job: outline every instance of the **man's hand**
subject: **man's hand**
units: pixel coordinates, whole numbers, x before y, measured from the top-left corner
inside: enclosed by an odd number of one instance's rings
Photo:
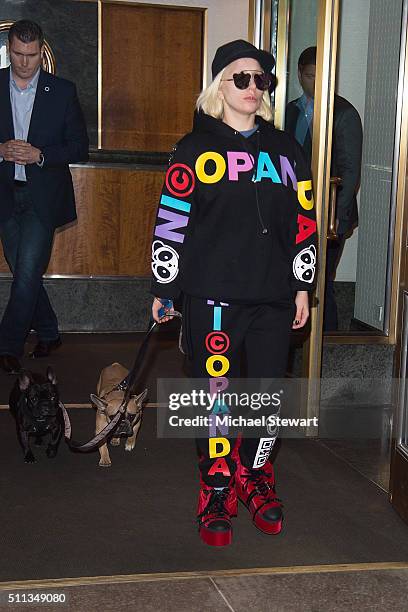
[[[4,158],[5,161],[8,161],[23,165],[36,163],[40,162],[41,150],[22,140],[10,140],[0,145],[0,156]]]
[[[296,298],[295,296],[296,312],[295,319],[292,325],[292,329],[299,329],[303,327],[306,323],[309,317],[309,297],[307,291],[297,291]]]
[[[0,155],[4,160],[14,162],[15,160],[15,145],[19,142],[15,140],[10,140],[0,144]]]

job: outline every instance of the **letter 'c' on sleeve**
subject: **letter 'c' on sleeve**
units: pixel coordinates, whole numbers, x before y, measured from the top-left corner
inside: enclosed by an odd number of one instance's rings
[[[216,152],[208,151],[203,153],[197,158],[195,166],[196,175],[201,182],[204,183],[210,184],[218,182],[223,176],[226,170],[226,163],[222,155]],[[212,160],[215,164],[215,172],[212,174],[207,174],[205,168],[206,162]]]
[[[306,181],[302,181],[298,182],[298,200],[303,209],[308,210],[313,209],[314,205],[314,198],[312,190],[312,183],[311,179]],[[310,191],[310,200],[306,195],[306,191]]]

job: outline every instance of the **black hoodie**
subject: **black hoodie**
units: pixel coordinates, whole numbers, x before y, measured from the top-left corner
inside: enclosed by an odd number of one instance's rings
[[[257,131],[247,139],[224,122],[201,113],[196,116],[193,131],[180,140],[172,153],[160,200],[152,246],[152,265],[153,277],[151,291],[156,297],[176,299],[182,291],[188,295],[230,303],[260,303],[292,299],[295,291],[313,289],[316,257],[316,224],[310,171],[301,148],[293,138],[260,118],[256,117]]]

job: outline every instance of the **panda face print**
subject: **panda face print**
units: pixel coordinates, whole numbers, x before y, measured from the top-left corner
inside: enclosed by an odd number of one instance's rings
[[[157,282],[165,284],[173,281],[177,276],[179,269],[179,257],[176,251],[171,247],[158,240],[155,240],[152,245],[152,270]]]
[[[316,262],[316,249],[314,245],[310,245],[312,246],[305,248],[297,254],[293,262],[293,272],[296,279],[308,283],[312,283],[314,279]]]

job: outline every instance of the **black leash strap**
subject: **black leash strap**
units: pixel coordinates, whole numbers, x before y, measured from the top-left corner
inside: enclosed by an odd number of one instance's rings
[[[151,335],[158,323],[150,320],[148,328],[142,343],[137,353],[132,369],[123,381],[118,384],[117,389],[125,391],[123,400],[117,412],[103,430],[86,443],[80,443],[71,439],[72,429],[69,416],[63,403],[59,402],[64,417],[65,433],[65,440],[70,448],[78,452],[89,452],[102,445],[106,440],[114,431],[120,422],[125,416],[128,403],[136,385],[137,378],[145,356]],[[182,315],[176,311],[172,313],[164,315],[179,318],[181,322]],[[137,421],[131,424],[135,425]]]

